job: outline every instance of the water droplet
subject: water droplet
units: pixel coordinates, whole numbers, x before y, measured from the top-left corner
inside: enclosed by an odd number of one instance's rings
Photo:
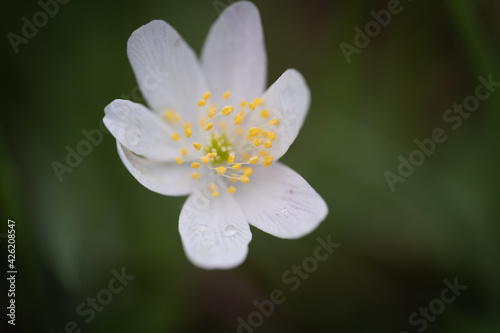
[[[210,230],[211,229],[207,226],[203,224],[200,224],[196,226],[195,229],[201,233],[204,234],[208,233]]]
[[[229,237],[235,236],[234,235],[238,232],[235,226],[231,225],[229,225],[225,227],[224,232],[224,236]]]

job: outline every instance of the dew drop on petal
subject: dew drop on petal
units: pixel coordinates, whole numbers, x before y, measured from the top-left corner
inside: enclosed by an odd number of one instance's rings
[[[207,225],[203,224],[200,224],[196,226],[195,229],[201,233],[204,234],[208,233],[210,230],[210,229]]]
[[[236,228],[232,225],[229,225],[225,227],[224,232],[224,236],[228,237],[232,237],[233,236],[238,232]]]

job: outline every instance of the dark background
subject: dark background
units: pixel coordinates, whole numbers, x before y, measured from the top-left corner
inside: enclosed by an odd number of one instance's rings
[[[21,35],[22,17],[32,18],[42,8],[34,1],[7,0],[2,5],[2,112],[0,144],[1,233],[7,232],[7,219],[16,220],[17,309],[16,328],[23,332],[63,332],[67,322],[74,321],[83,332],[237,332],[237,317],[247,318],[256,309],[253,300],[264,301],[275,288],[283,291],[286,299],[254,332],[417,332],[423,325],[410,326],[408,316],[441,296],[445,279],[469,286],[432,322],[428,322],[427,332],[498,332],[500,328],[499,209],[499,161],[498,157],[500,90],[486,100],[455,130],[442,119],[445,111],[474,93],[480,75],[500,82],[499,2],[482,0],[402,1],[403,10],[348,63],[339,46],[342,42],[353,44],[355,30],[373,19],[369,11],[386,9],[388,1],[255,1],[261,12],[268,54],[268,84],[274,82],[284,70],[293,66],[303,73],[312,91],[312,105],[302,132],[283,160],[302,175],[326,199],[331,213],[315,232],[299,240],[278,240],[254,228],[249,255],[244,265],[229,271],[201,271],[185,258],[177,227],[178,217],[184,198],[163,197],[142,187],[126,170],[117,156],[114,138],[109,134],[60,182],[53,169],[54,160],[65,165],[66,147],[75,148],[85,137],[81,131],[99,129],[104,107],[115,98],[142,100],[131,95],[137,85],[126,55],[126,42],[132,31],[156,18],[169,22],[198,53],[207,32],[222,6],[231,1],[93,1],[71,0],[15,53],[6,34],[10,32]],[[448,138],[402,183],[397,183],[393,193],[384,178],[385,171],[397,173],[399,154],[406,158],[417,148],[413,140],[429,139],[434,128],[442,128]],[[107,287],[114,271],[124,269],[135,278],[89,323],[75,312],[78,305]],[[320,236],[342,245],[292,292],[281,275],[313,254]],[[6,239],[1,237],[2,309],[6,310]]]

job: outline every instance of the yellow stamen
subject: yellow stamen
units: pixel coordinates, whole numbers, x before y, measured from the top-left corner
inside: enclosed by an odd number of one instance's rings
[[[196,172],[194,173],[192,173],[192,179],[197,179],[201,178],[201,174]]]
[[[228,99],[231,95],[231,92],[229,91],[225,91],[223,94],[223,98],[224,100]]]
[[[205,106],[207,102],[207,101],[203,99],[198,102],[198,106],[201,107]]]
[[[240,103],[240,107],[242,107],[242,108],[246,106],[247,105],[247,101],[246,100],[242,100]]]
[[[190,138],[192,134],[192,132],[191,128],[186,128],[184,132],[185,132],[185,134],[186,138]]]
[[[251,156],[247,153],[244,153],[242,157],[243,159],[243,161],[247,161],[250,157]]]
[[[259,153],[260,156],[265,157],[269,155],[267,151],[265,150],[261,150]]]
[[[262,143],[262,140],[260,138],[256,138],[255,140],[254,138],[253,144],[255,147],[259,147]]]
[[[175,159],[178,165],[184,164],[183,163],[183,162],[181,158],[180,157],[176,157]]]
[[[209,184],[209,191],[212,192],[216,191],[217,189],[217,185],[213,183]]]
[[[194,169],[196,169],[200,167],[200,163],[196,162],[192,162],[191,167]]]
[[[231,167],[234,171],[237,171],[239,168],[240,170],[241,164],[239,163],[236,164]]]
[[[250,110],[253,110],[251,111],[255,110],[256,106],[254,102],[250,102],[249,104],[248,102],[248,108],[249,106]]]
[[[260,114],[262,118],[268,118],[270,115],[269,111],[267,110],[262,110]]]
[[[246,167],[241,170],[245,173],[243,174],[248,177],[249,176],[253,173],[253,169],[250,167]]]
[[[213,125],[213,123],[211,122],[207,123],[205,126],[205,130],[208,131],[211,129],[212,129]]]
[[[263,165],[265,167],[269,167],[273,162],[273,158],[272,156],[268,156],[264,158]]]
[[[248,184],[249,182],[249,178],[247,176],[243,175],[239,177],[239,180],[244,184]]]
[[[225,107],[222,110],[222,114],[226,116],[228,116],[233,112],[234,108],[232,105],[229,105]]]
[[[267,135],[268,139],[272,141],[274,141],[276,138],[276,133],[272,132],[268,132]]]
[[[216,168],[216,172],[220,175],[223,175],[226,171],[227,169],[224,167],[221,166]]]
[[[219,194],[219,193],[217,190],[213,192],[212,195],[215,199]]]
[[[200,157],[202,158],[200,159],[203,164],[205,164],[209,162],[210,160],[211,159],[207,156],[202,156],[204,157]]]
[[[270,120],[269,124],[273,126],[278,125],[280,121],[278,120],[280,119],[275,118],[271,120]]]
[[[191,128],[191,123],[186,121],[187,122],[184,122],[183,126],[185,129],[190,128]]]
[[[230,155],[228,158],[228,163],[232,164],[233,162],[234,164],[235,157],[234,155]]]
[[[272,142],[268,140],[268,141],[265,142],[264,145],[265,148],[271,148],[272,146]]]
[[[227,193],[233,194],[236,190],[237,189],[233,186],[230,186],[227,191],[229,192]]]
[[[211,95],[212,94],[208,91],[204,93],[203,98],[205,100],[206,100],[210,99]]]
[[[178,122],[180,120],[180,116],[175,112],[174,111],[169,109],[168,111],[167,109],[164,115],[167,120],[173,122]]]
[[[173,133],[171,136],[172,140],[174,141],[178,141],[180,139],[180,135],[177,133]]]
[[[251,157],[249,161],[251,164],[255,164],[259,161],[259,157],[258,156],[255,156]]]
[[[242,115],[238,115],[236,116],[235,116],[234,120],[234,124],[235,126],[241,124],[243,119],[243,116]]]
[[[258,128],[256,127],[251,127],[249,130],[249,136],[257,136],[259,132]]]
[[[213,118],[215,115],[217,111],[215,107],[211,107],[209,110],[208,116],[210,117],[208,118]]]
[[[182,148],[181,150],[181,154],[184,156],[186,156],[188,154],[188,150],[186,148]]]
[[[207,157],[212,158],[213,158],[217,155],[216,154],[215,152],[210,152],[212,153],[208,153],[207,156]]]
[[[193,147],[197,150],[199,151],[202,147],[202,145],[200,143],[196,142],[194,144],[193,142]]]

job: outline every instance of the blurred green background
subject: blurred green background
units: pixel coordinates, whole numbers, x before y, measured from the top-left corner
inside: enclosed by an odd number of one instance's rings
[[[469,287],[426,328],[427,332],[496,332],[500,331],[499,166],[498,159],[500,90],[494,93],[454,131],[442,118],[446,110],[474,93],[480,75],[500,82],[500,3],[486,0],[402,1],[403,10],[348,63],[338,45],[343,42],[353,44],[356,25],[362,29],[373,18],[369,11],[386,9],[388,1],[255,1],[261,12],[268,55],[268,84],[274,82],[284,70],[293,66],[303,73],[312,91],[312,107],[300,135],[282,161],[300,173],[327,201],[331,213],[315,232],[299,240],[279,240],[254,228],[248,258],[242,266],[230,271],[201,271],[185,258],[176,223],[184,198],[165,197],[143,188],[125,169],[118,157],[113,137],[109,133],[60,183],[51,165],[55,161],[65,164],[67,146],[75,149],[85,137],[81,131],[98,129],[107,104],[117,97],[142,101],[132,95],[137,85],[126,55],[126,42],[132,31],[154,19],[162,19],[173,25],[198,54],[209,28],[221,8],[232,1],[135,1],[127,0],[89,1],[73,0],[59,8],[59,12],[15,53],[7,37],[2,41],[2,115],[0,145],[2,234],[6,232],[8,218],[17,221],[17,330],[23,332],[64,332],[67,322],[74,321],[83,332],[237,332],[239,316],[246,319],[256,309],[253,301],[266,300],[273,289],[283,289],[286,299],[254,332],[415,332],[424,325],[410,326],[409,316],[440,296],[446,278]],[[392,193],[384,177],[384,171],[397,172],[399,155],[406,157],[417,148],[413,140],[430,138],[433,128],[443,128],[448,138]],[[313,254],[319,236],[342,245],[294,291],[282,279],[283,273]],[[136,277],[89,323],[75,311],[78,305],[107,287],[114,270],[123,270]],[[1,24],[4,37],[10,32],[21,34],[23,15],[30,19],[41,7],[36,1],[4,1]],[[7,305],[5,277],[1,279],[2,309]],[[2,266],[6,263],[6,240],[1,238]]]

